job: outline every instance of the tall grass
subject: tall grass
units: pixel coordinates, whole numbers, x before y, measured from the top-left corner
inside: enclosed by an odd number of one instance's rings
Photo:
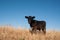
[[[46,35],[42,34],[43,33],[34,34],[32,35],[29,31],[29,30],[24,29],[20,28],[16,28],[18,29],[11,27],[0,27],[0,40],[60,40],[60,32],[54,31],[47,31]]]

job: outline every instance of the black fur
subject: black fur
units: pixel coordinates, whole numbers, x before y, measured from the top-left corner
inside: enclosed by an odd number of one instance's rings
[[[26,16],[24,17],[28,19],[28,24],[29,22],[31,29],[32,27],[32,31],[36,30],[34,31],[39,30],[39,31],[42,30],[45,34],[46,32],[46,22],[44,21],[40,21],[34,20],[35,16],[31,17],[33,16]]]

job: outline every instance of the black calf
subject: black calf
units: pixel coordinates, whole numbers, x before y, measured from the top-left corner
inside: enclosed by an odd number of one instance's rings
[[[26,16],[24,17],[28,19],[28,24],[29,22],[31,29],[32,27],[32,32],[38,30],[40,31],[41,29],[44,33],[45,35],[46,32],[46,22],[44,21],[40,21],[34,20],[35,16],[31,17],[33,16]]]

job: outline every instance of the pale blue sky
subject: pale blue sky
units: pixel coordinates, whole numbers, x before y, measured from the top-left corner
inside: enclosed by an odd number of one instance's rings
[[[60,0],[0,0],[0,25],[5,25],[10,24],[14,26],[14,27],[18,27],[19,26],[29,28],[29,24],[28,24],[27,19],[25,19],[26,14],[28,17],[30,15],[31,16],[35,16],[36,18],[34,19],[39,20],[45,20],[47,24],[46,25],[47,29],[51,29],[60,30]]]

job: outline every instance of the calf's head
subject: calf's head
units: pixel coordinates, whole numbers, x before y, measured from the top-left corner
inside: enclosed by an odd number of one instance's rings
[[[35,17],[36,16],[26,16],[24,17],[28,19],[28,23],[30,24]]]

